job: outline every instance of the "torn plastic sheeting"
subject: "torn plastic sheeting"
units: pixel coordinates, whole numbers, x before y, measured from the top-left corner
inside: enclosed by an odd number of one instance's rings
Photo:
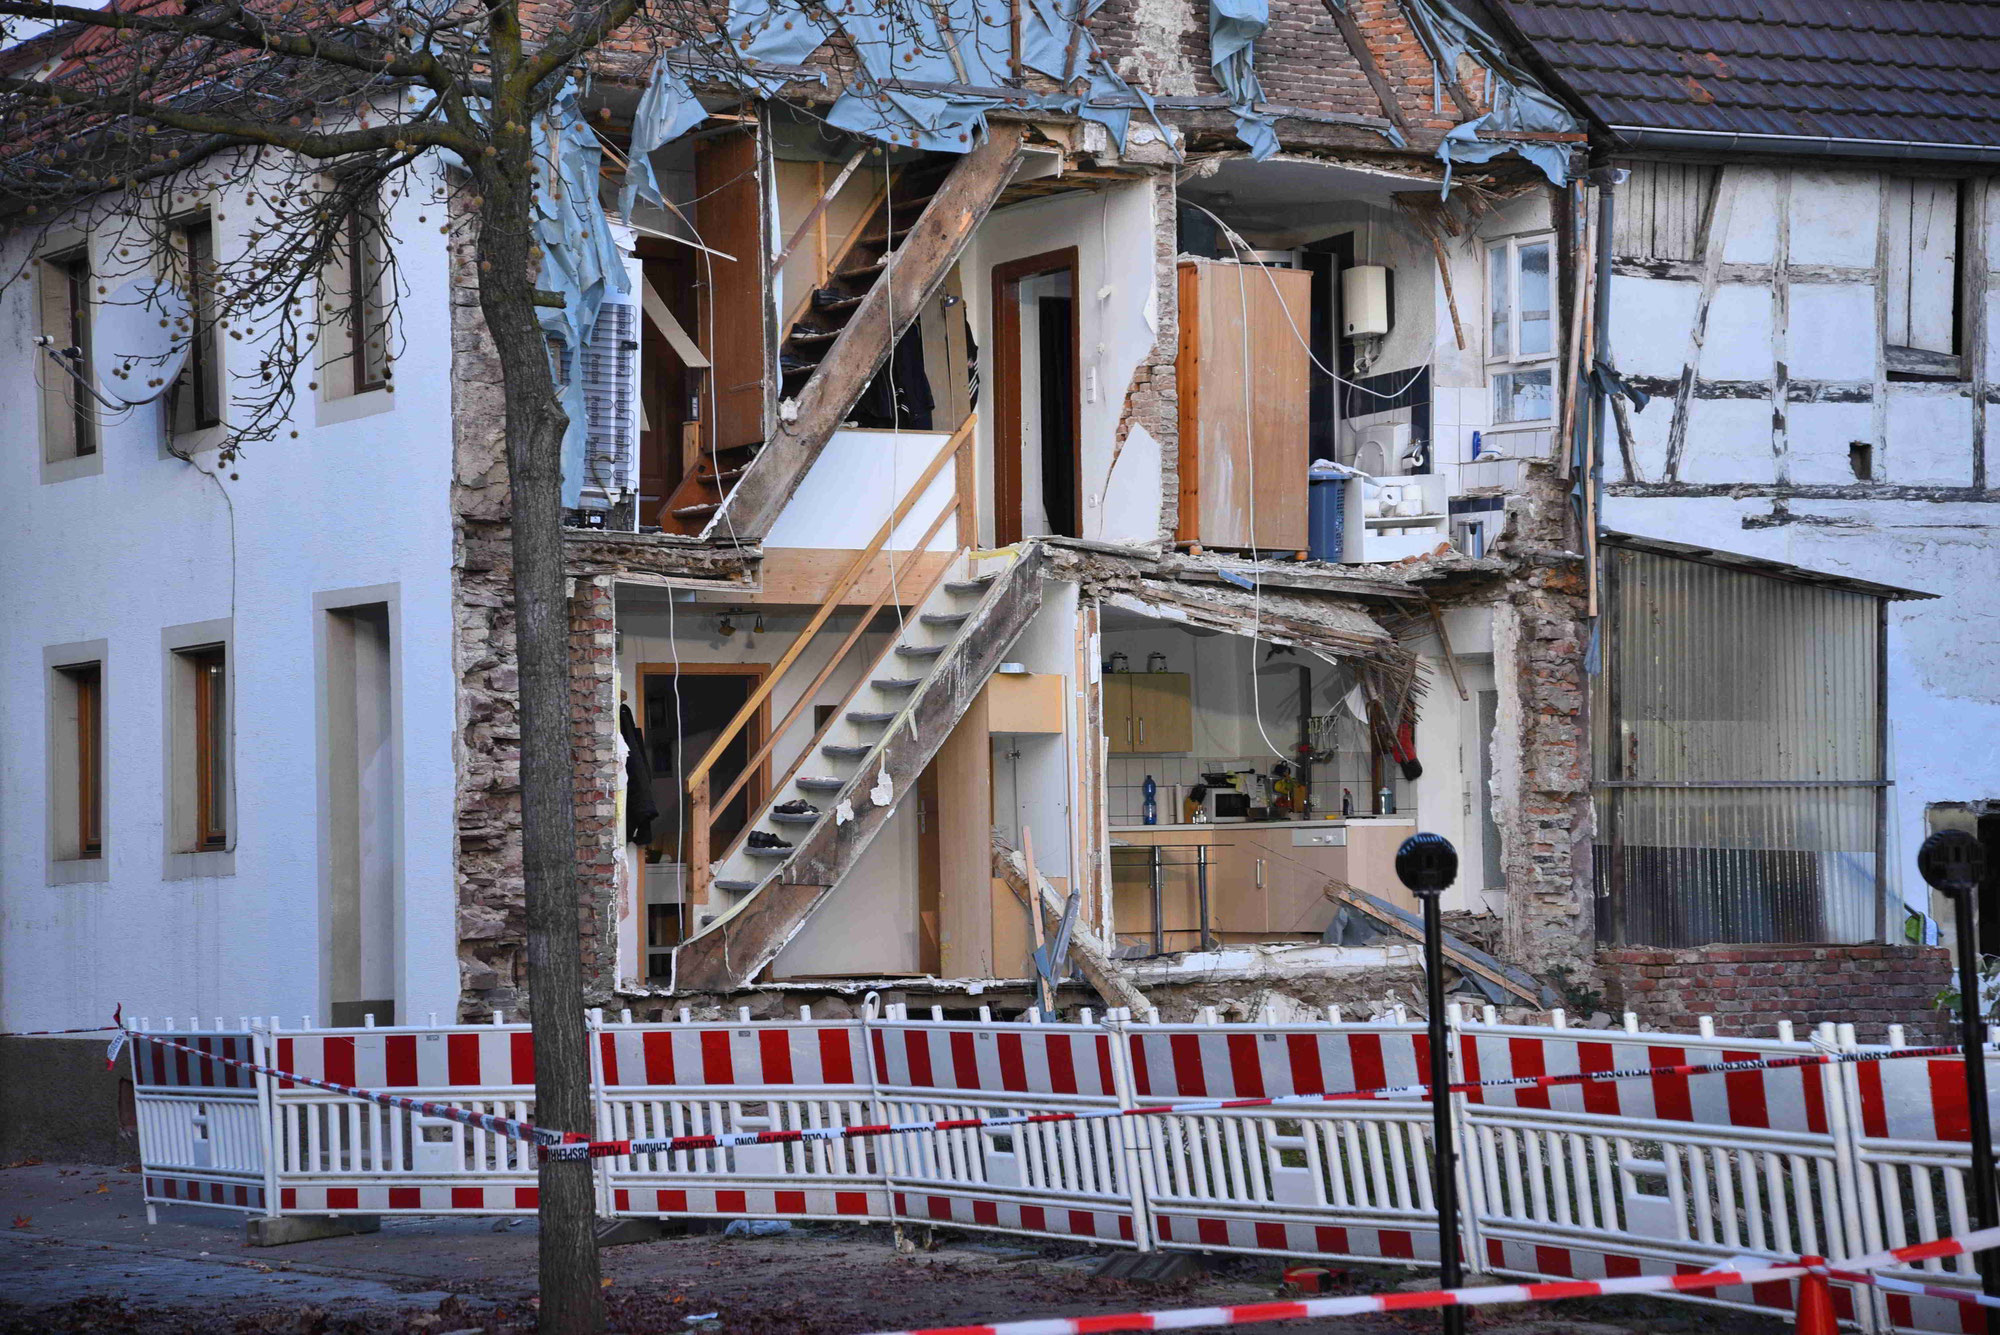
[[[649,154],[700,124],[708,114],[684,78],[663,59],[657,63],[636,111],[631,133],[630,153],[620,200],[620,214],[629,217],[635,202],[642,200],[658,209],[665,206]]]
[[[568,423],[562,447],[562,502],[567,508],[579,504],[584,473],[586,410],[580,355],[592,332],[605,297],[629,292],[623,253],[607,221],[597,193],[602,152],[571,94],[534,123],[536,166],[536,239],[544,254],[537,286],[563,295],[563,307],[541,311],[542,326],[560,337],[565,371],[560,391]]]
[[[727,28],[732,47],[746,66],[713,73],[768,98],[787,79],[755,74],[757,63],[798,66],[839,29],[857,53],[874,86],[852,87],[836,101],[828,121],[841,128],[887,142],[937,151],[966,152],[978,141],[986,111],[1012,98],[895,87],[895,81],[999,87],[1010,77],[1011,11],[1001,0],[932,0],[925,4],[885,7],[872,0],[846,0],[841,6],[809,9],[793,0],[734,0]],[[1040,109],[1063,110],[1105,125],[1123,146],[1131,108],[1093,106],[1090,102],[1134,92],[1108,68],[1083,22],[1102,0],[1072,0],[1067,11],[1060,0],[1029,0],[1021,7],[1023,65],[1067,84],[1088,77],[1089,94],[1023,95],[1019,100]]]
[[[1238,137],[1250,147],[1252,159],[1262,161],[1277,152],[1279,146],[1272,117],[1255,111],[1255,103],[1263,99],[1263,90],[1254,69],[1255,41],[1266,31],[1269,21],[1268,0],[1209,0],[1211,68],[1230,101]]]
[[[1558,144],[1486,141],[1477,138],[1479,131],[1574,132],[1581,127],[1575,116],[1519,66],[1493,36],[1448,0],[1409,0],[1423,13],[1430,34],[1440,49],[1429,52],[1442,78],[1456,69],[1462,56],[1469,56],[1489,73],[1491,111],[1456,127],[1442,139],[1436,154],[1447,165],[1442,190],[1448,194],[1452,168],[1455,163],[1482,163],[1512,151],[1539,167],[1553,184],[1562,185],[1568,178],[1568,147]]]

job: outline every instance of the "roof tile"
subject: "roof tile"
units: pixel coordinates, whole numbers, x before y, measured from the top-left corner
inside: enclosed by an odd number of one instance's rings
[[[1587,105],[1606,124],[1822,137],[2000,145],[2000,20],[2000,5],[1988,0],[1527,0],[1494,0]]]

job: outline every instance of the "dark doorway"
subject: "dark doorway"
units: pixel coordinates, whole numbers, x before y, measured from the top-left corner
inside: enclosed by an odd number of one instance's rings
[[[1080,346],[1077,248],[1069,247],[997,265],[992,269],[995,421],[994,450],[994,541],[1003,546],[1035,532],[1081,537],[1080,376],[1076,360]],[[1039,484],[1029,487],[1028,472],[1040,473]]]
[[[1334,375],[1346,354],[1336,333],[1342,326],[1340,307],[1340,273],[1353,264],[1353,234],[1345,234],[1304,246],[1300,262],[1312,276],[1309,336],[1313,361],[1309,369],[1309,450],[1311,459],[1335,460],[1339,421],[1339,393]]]
[[[1042,296],[1038,300],[1041,487],[1045,513],[1051,533],[1069,537],[1082,537],[1077,491],[1078,434],[1076,416],[1076,391],[1075,300],[1073,296]]]
[[[642,730],[653,767],[655,796],[661,809],[648,859],[680,864],[686,860],[689,801],[683,776],[698,763],[769,671],[767,664],[648,664],[639,667],[643,696]],[[710,849],[719,855],[743,829],[754,804],[761,804],[769,775],[761,772],[713,814]],[[761,747],[769,725],[767,699],[764,710],[733,738],[710,772],[710,791],[721,793],[742,773],[747,757]]]

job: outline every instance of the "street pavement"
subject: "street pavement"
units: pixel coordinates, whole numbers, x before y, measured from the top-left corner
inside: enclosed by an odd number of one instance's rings
[[[242,1214],[182,1206],[160,1206],[158,1225],[148,1225],[135,1171],[93,1166],[30,1164],[0,1170],[0,1335],[156,1331],[163,1335],[451,1335],[525,1335],[534,1328],[536,1233],[533,1219],[385,1217],[381,1231],[262,1249],[246,1246]],[[607,1248],[601,1254],[614,1332],[722,1332],[726,1335],[855,1335],[884,1328],[1270,1300],[1278,1294],[1282,1263],[1269,1258],[1234,1258],[1186,1279],[1144,1286],[1097,1278],[1090,1272],[1103,1251],[999,1235],[910,1233],[900,1247],[886,1226],[802,1226],[775,1237],[727,1238],[711,1232]],[[1555,1308],[1486,1310],[1469,1313],[1480,1335],[1621,1335],[1627,1332],[1780,1335],[1783,1324],[1681,1304],[1598,1301]],[[1437,1329],[1435,1314],[1417,1313],[1262,1326],[1299,1335],[1387,1335]],[[1422,1280],[1426,1272],[1368,1266],[1344,1271],[1343,1291],[1373,1292]]]

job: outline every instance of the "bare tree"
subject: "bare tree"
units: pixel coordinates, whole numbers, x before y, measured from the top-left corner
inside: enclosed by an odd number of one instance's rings
[[[95,394],[90,366],[72,350],[77,392],[114,404],[168,391],[179,349],[226,338],[254,349],[248,368],[232,368],[224,464],[288,431],[298,386],[345,374],[394,390],[396,249],[381,202],[428,190],[417,222],[449,229],[455,216],[475,227],[478,300],[502,366],[519,676],[522,823],[529,981],[536,1052],[537,1122],[553,1130],[591,1132],[574,857],[568,627],[561,520],[561,446],[567,425],[540,312],[552,299],[537,283],[546,262],[536,224],[537,192],[561,194],[558,140],[588,133],[569,100],[606,35],[649,36],[656,51],[691,42],[719,67],[730,59],[720,17],[690,0],[560,0],[534,7],[515,0],[215,0],[116,0],[105,10],[21,0],[0,0],[0,41],[38,25],[58,25],[0,54],[0,110],[8,147],[0,153],[0,226],[16,234],[59,226],[114,229],[116,263],[171,280],[141,291],[175,333],[176,355],[120,366],[116,397]],[[545,1332],[599,1331],[603,1324],[590,1163],[549,1163],[540,1172],[540,1327]],[[252,214],[242,253],[219,261],[176,228],[190,200],[222,188]],[[41,373],[63,373],[38,352]]]

